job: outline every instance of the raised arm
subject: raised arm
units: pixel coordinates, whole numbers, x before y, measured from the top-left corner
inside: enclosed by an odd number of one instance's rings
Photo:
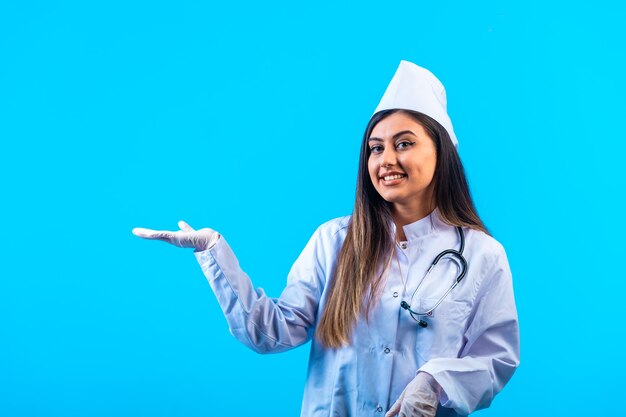
[[[220,238],[212,248],[195,254],[202,269],[214,292],[228,322],[232,334],[243,343],[255,351],[262,353],[281,352],[303,344],[310,339],[315,323],[317,310],[325,279],[316,255],[319,244],[316,232],[303,251],[289,273],[287,285],[279,298],[269,298],[261,288],[255,289],[249,277],[241,268],[236,257],[224,238]]]
[[[319,302],[322,294],[326,279],[322,251],[323,243],[320,238],[320,228],[315,232],[291,269],[286,287],[279,298],[268,297],[262,288],[255,289],[249,277],[241,268],[235,255],[224,238],[210,229],[203,229],[195,231],[185,223],[180,222],[181,232],[154,231],[147,229],[134,229],[133,233],[141,237],[161,240],[183,247],[196,247],[195,255],[220,305],[229,325],[231,333],[245,345],[260,353],[282,352],[307,342],[313,334]]]

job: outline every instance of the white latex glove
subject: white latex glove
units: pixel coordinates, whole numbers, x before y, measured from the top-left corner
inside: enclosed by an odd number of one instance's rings
[[[434,378],[430,374],[423,372],[419,372],[416,376],[406,387],[398,399],[384,417],[391,417],[395,416],[404,417],[434,417],[437,410],[441,388]]]
[[[159,240],[184,248],[194,248],[198,251],[203,251],[213,246],[220,236],[219,233],[209,228],[204,228],[196,231],[185,222],[181,220],[177,223],[181,230],[177,231],[160,231],[142,228],[133,228],[132,233],[137,236],[146,239],[155,240]]]

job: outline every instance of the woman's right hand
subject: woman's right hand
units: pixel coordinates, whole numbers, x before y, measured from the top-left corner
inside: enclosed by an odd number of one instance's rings
[[[209,228],[204,228],[199,230],[195,230],[185,222],[181,220],[177,223],[181,230],[177,231],[160,231],[142,228],[134,228],[131,232],[135,235],[142,238],[152,240],[160,240],[182,248],[194,248],[198,251],[202,251],[210,248],[216,243],[220,236],[219,233]]]

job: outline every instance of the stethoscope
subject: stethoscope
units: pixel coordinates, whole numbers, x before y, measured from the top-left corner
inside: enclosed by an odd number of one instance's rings
[[[412,310],[410,305],[406,301],[402,301],[400,305],[401,307],[409,312],[411,316],[422,328],[426,328],[429,324],[424,320],[418,317],[421,316],[431,316],[433,311],[437,308],[448,294],[456,287],[466,274],[467,270],[467,262],[463,255],[463,253],[465,242],[465,236],[462,228],[457,226],[456,228],[460,238],[460,247],[458,251],[455,249],[448,249],[443,251],[436,256],[431,265],[413,293],[411,299],[412,300],[420,287],[437,264],[443,257],[449,256],[455,259],[459,262],[460,268],[459,274],[453,283],[433,307],[424,312],[419,312]]]

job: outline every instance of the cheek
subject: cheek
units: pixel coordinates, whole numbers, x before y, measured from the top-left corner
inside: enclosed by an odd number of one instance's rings
[[[426,157],[420,158],[418,162],[413,165],[412,170],[414,173],[418,173],[420,177],[432,177],[434,174],[436,163],[436,158],[428,156],[430,157]]]
[[[429,170],[428,172],[431,177],[433,177],[436,167],[436,155],[433,155],[429,162]]]

